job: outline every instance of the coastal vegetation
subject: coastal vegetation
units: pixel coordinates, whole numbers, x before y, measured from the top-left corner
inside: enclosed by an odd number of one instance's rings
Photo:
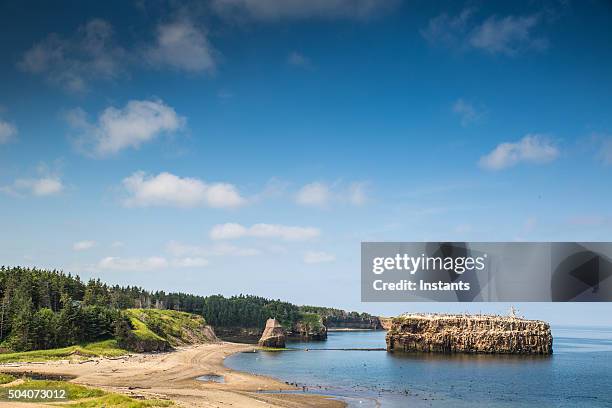
[[[327,325],[347,324],[377,328],[375,316],[336,309],[308,306],[298,306],[287,302],[249,295],[226,297],[220,295],[204,296],[182,293],[151,292],[135,286],[108,285],[95,278],[84,283],[77,275],[66,274],[61,271],[19,267],[0,267],[0,362],[60,359],[72,356],[92,357],[121,355],[129,351],[164,351],[176,346],[217,340],[209,325],[221,332],[238,328],[252,331],[256,339],[260,336],[267,319],[273,316],[290,335],[325,338]]]
[[[108,357],[116,357],[127,353],[127,350],[121,348],[117,345],[117,341],[113,339],[81,345],[76,345],[60,348],[36,350],[20,352],[10,352],[0,353],[0,363],[20,362],[25,361],[31,362],[55,360],[61,360],[75,358]]]
[[[57,400],[61,402],[66,401],[69,403],[60,405],[75,408],[103,407],[112,408],[134,408],[167,407],[173,405],[172,401],[154,399],[150,400],[135,399],[131,397],[94,388],[84,386],[65,381],[45,380],[38,380],[26,378],[22,381],[16,382],[17,378],[8,374],[0,374],[0,383],[6,385],[0,388],[0,400],[7,400],[10,389],[14,392],[21,392],[30,390],[35,391],[45,390],[48,393],[54,391],[61,391],[65,397]],[[48,402],[48,399],[27,398],[27,402]],[[11,384],[14,380],[16,384]]]
[[[377,329],[382,329],[381,323],[378,317],[366,313],[350,312],[343,310],[334,308],[315,306],[300,306],[300,310],[305,313],[313,313],[319,315],[323,319],[322,322],[328,329],[341,328],[370,329],[379,330]]]

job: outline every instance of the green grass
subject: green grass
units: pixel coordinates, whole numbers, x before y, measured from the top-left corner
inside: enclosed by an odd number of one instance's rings
[[[62,348],[11,353],[4,353],[0,354],[0,363],[19,362],[31,362],[66,359],[73,356],[92,357],[113,357],[122,355],[128,352],[118,347],[115,340],[106,340],[103,341],[81,345],[70,346]]]
[[[38,380],[32,380],[28,379],[21,383],[13,386],[0,388],[0,399],[6,399],[8,395],[8,390],[64,390],[66,393],[66,398],[69,400],[76,400],[85,398],[100,397],[105,395],[106,393],[102,390],[86,387],[68,382],[62,381]],[[30,402],[33,400],[27,400]]]
[[[15,377],[9,374],[1,373],[0,374],[0,384],[6,384],[11,382],[15,380]]]
[[[100,407],[111,408],[135,408],[166,407],[174,405],[172,401],[156,400],[137,400],[124,395],[113,393],[109,393],[101,390],[63,381],[35,380],[27,379],[23,383],[8,387],[0,387],[0,399],[6,399],[10,390],[64,390],[66,393],[66,400],[43,400],[47,402],[75,401],[75,402],[59,405],[75,408],[96,408]],[[29,399],[22,402],[41,402],[42,400]]]
[[[160,407],[166,407],[174,405],[171,401],[157,400],[136,400],[120,394],[109,394],[102,397],[91,400],[73,403],[65,405],[66,406],[74,408],[97,408],[101,407],[110,408],[137,408]]]
[[[127,311],[128,316],[133,327],[132,333],[140,340],[156,340],[163,341],[164,339],[151,330],[142,320],[142,318],[138,312],[133,309]]]
[[[206,322],[202,316],[177,311],[150,309],[129,309],[125,311],[133,327],[132,333],[136,342],[140,342],[152,344],[162,344],[176,346],[195,343],[204,343],[210,340],[205,330]],[[112,339],[98,342],[53,349],[20,352],[0,353],[0,363],[21,362],[34,362],[69,359],[80,359],[94,357],[114,357],[126,354],[128,351],[119,347],[116,341]],[[147,351],[146,347],[139,351]]]
[[[184,312],[169,310],[147,309],[129,309],[125,311],[131,322],[134,328],[133,332],[139,339],[150,340],[166,340],[173,346],[197,342],[205,342],[209,340],[206,336],[203,329],[207,324],[202,316]]]

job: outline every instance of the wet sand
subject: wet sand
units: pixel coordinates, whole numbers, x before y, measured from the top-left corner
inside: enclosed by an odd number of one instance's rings
[[[259,406],[293,408],[303,407],[326,408],[339,408],[347,406],[344,402],[327,397],[315,395],[262,393],[257,391],[298,390],[296,388],[269,377],[234,371],[224,366],[223,362],[226,357],[237,352],[253,350],[253,346],[235,343],[221,342],[180,348],[170,353],[148,354],[133,354],[118,358],[96,358],[79,362],[62,360],[39,363],[16,363],[0,364],[0,372],[13,373],[32,372],[53,375],[64,375],[74,377],[71,382],[100,388],[110,391],[138,397],[165,399],[173,400],[180,407],[254,407]],[[197,381],[196,378],[203,375],[217,375],[223,377],[223,383]],[[49,405],[18,403],[10,404],[3,401],[2,406],[15,406],[28,407]]]

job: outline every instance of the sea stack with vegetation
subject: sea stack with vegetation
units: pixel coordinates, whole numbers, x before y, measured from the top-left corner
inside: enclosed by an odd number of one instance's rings
[[[547,355],[552,353],[553,340],[549,324],[538,320],[529,320],[513,315],[507,316],[492,315],[438,314],[405,314],[393,319],[391,327],[386,336],[387,352],[417,352],[462,353],[515,354],[534,354]]]

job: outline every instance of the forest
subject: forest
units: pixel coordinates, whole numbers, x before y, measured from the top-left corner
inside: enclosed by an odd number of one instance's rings
[[[351,315],[338,309],[302,307],[286,302],[249,295],[226,297],[220,295],[204,296],[182,293],[151,292],[135,286],[108,285],[97,279],[84,282],[77,276],[54,270],[2,266],[0,270],[0,351],[20,351],[53,348],[113,338],[121,340],[130,324],[124,310],[132,308],[150,308],[174,310],[202,315],[207,323],[215,327],[264,327],[266,319],[273,317],[279,320],[284,327],[292,327],[306,313],[324,312],[332,316]]]
[[[316,306],[300,306],[299,308],[302,313],[313,313],[321,316],[323,320],[323,324],[330,328],[341,326],[352,325],[350,324],[367,326],[374,329],[379,329],[382,327],[378,318],[367,313],[360,313],[352,311],[350,312],[340,309]]]

